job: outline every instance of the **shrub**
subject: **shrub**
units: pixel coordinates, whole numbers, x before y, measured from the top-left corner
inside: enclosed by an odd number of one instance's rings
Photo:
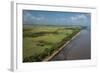
[[[41,61],[40,55],[38,54],[34,54],[36,55],[24,58],[23,62],[37,62]]]
[[[41,57],[39,57],[42,61],[43,59],[44,58],[49,55],[48,54],[45,50],[40,56]]]
[[[23,62],[29,62],[29,58],[25,57],[27,58],[24,58]]]

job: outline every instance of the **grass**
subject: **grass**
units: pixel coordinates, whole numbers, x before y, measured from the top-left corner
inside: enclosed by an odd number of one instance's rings
[[[41,61],[48,56],[49,56],[56,50],[60,48],[58,47],[60,47],[67,41],[71,39],[74,35],[80,31],[80,27],[75,27],[67,26],[69,27],[62,26],[58,27],[60,26],[29,26],[31,27],[27,26],[29,27],[24,27],[23,30],[23,62],[36,62]]]

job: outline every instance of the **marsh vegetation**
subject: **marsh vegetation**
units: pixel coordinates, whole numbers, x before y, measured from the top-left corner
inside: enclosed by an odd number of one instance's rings
[[[31,25],[29,26],[24,26],[23,29],[23,62],[37,62],[41,61],[45,58],[49,56],[57,50],[68,41],[75,35],[79,32],[81,28],[80,27],[64,26],[52,26],[54,25],[50,26],[37,26]]]

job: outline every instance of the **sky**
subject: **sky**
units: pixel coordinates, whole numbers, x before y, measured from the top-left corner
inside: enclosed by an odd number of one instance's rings
[[[23,10],[23,24],[31,24],[35,25],[33,24],[46,25],[80,25],[87,26],[91,24],[91,14],[90,13],[86,13],[72,12],[64,12],[50,11],[44,11],[30,10]]]

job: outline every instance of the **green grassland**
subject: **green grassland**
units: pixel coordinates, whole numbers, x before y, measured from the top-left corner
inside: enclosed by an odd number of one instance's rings
[[[74,35],[80,31],[80,27],[76,27],[66,26],[67,27],[63,26],[36,26],[32,25],[34,26],[30,25],[32,26],[24,26],[23,31],[23,62],[36,62],[41,61],[45,58],[49,56],[55,51],[61,47],[64,43],[71,39]]]

